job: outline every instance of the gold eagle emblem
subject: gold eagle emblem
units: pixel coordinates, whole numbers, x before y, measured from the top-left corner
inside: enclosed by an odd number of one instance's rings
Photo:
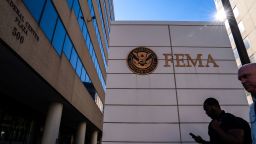
[[[150,73],[155,70],[158,60],[157,62],[157,57],[155,53],[151,50],[147,48],[143,47],[139,47],[134,49],[129,53],[127,60],[128,65],[130,69],[134,72],[138,74],[146,74]]]

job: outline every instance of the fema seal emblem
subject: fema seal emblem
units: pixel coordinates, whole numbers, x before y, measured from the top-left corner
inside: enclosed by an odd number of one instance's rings
[[[143,75],[144,74],[152,73],[155,69],[156,68],[158,63],[157,56],[153,51],[148,48],[144,47],[138,47],[134,49],[129,53],[127,60],[128,65],[132,72]]]

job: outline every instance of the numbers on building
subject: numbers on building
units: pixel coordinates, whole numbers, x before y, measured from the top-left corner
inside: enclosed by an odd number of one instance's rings
[[[16,40],[20,42],[21,45],[24,41],[24,36],[20,33],[22,32],[18,31],[18,30],[15,26],[12,31],[12,35],[14,36]]]

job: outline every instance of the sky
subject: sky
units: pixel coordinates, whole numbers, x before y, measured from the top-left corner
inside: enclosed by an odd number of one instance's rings
[[[138,21],[136,20],[147,21],[214,21],[214,16],[216,12],[215,3],[214,5],[214,0],[113,0],[114,4],[115,18],[116,21],[122,21],[131,20]]]

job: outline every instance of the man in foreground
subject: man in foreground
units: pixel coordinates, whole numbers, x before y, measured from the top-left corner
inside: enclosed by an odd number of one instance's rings
[[[256,107],[255,103],[256,99],[256,63],[249,63],[251,64],[246,64],[241,67],[238,72],[238,78],[241,82],[243,86],[247,91],[251,93],[253,101],[253,103],[250,107],[250,114],[251,130],[252,134],[253,144],[256,144],[256,111]]]
[[[204,103],[204,109],[206,113],[212,120],[209,125],[208,128],[208,133],[210,137],[210,141],[206,141],[204,140],[199,136],[197,136],[191,133],[190,134],[195,141],[199,143],[206,144],[251,144],[251,134],[249,124],[244,120],[229,113],[225,113],[220,107],[219,103],[216,99],[212,98],[207,98]]]

